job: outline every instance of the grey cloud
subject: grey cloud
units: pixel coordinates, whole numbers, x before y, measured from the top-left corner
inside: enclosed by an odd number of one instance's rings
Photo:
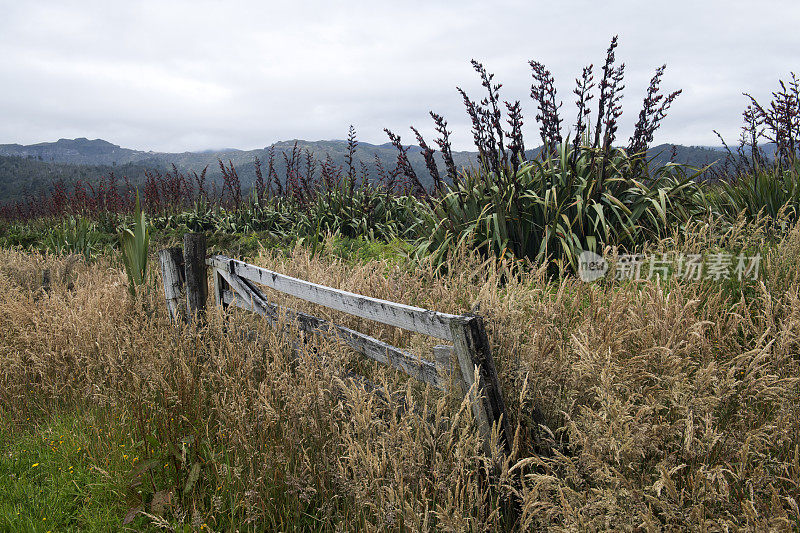
[[[620,34],[619,60],[628,65],[621,136],[628,136],[655,66],[668,63],[663,87],[684,89],[655,141],[688,144],[715,144],[714,128],[731,140],[737,137],[745,90],[765,100],[779,79],[798,66],[795,30],[800,19],[800,4],[786,1],[761,2],[722,1],[657,3],[632,1],[506,2],[350,2],[345,5],[323,1],[287,2],[11,2],[0,0],[0,83],[4,88],[0,106],[0,142],[38,142],[80,136],[105,139],[132,148],[172,151],[225,147],[256,148],[287,138],[325,139],[345,137],[349,123],[355,124],[363,141],[385,143],[382,128],[389,127],[411,140],[407,127],[413,123],[430,133],[430,108],[447,116],[458,149],[469,148],[469,125],[454,86],[460,85],[477,97],[480,88],[468,59],[479,58],[503,85],[503,98],[523,101],[527,135],[536,140],[535,107],[529,96],[529,58],[542,61],[554,72],[566,122],[573,121],[572,83],[584,64],[601,65],[610,36]]]

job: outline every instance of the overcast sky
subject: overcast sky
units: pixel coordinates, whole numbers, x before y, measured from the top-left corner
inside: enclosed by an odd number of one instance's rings
[[[618,59],[626,63],[626,86],[621,137],[627,140],[654,68],[666,62],[665,90],[683,89],[655,141],[703,145],[716,144],[715,128],[731,142],[737,137],[747,92],[764,99],[791,70],[800,73],[800,1],[534,1],[382,2],[280,1],[83,1],[0,0],[0,143],[31,143],[78,137],[102,138],[125,147],[147,150],[176,151],[230,147],[250,149],[293,138],[310,140],[344,138],[351,122],[364,142],[385,143],[384,126],[412,141],[408,125],[416,125],[425,133],[433,131],[427,112],[433,109],[448,118],[457,149],[471,149],[469,126],[456,86],[481,97],[479,82],[468,61],[477,58],[503,83],[502,99],[523,101],[528,145],[539,144],[531,91],[530,58],[541,61],[554,72],[566,122],[574,121],[573,81],[585,64],[601,65],[611,36],[619,33]]]

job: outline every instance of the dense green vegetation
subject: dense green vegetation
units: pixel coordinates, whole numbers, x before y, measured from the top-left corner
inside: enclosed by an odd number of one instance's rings
[[[51,194],[54,182],[62,182],[71,186],[79,182],[96,185],[100,177],[114,173],[122,180],[123,175],[133,184],[139,185],[144,182],[145,171],[150,170],[155,167],[131,163],[116,165],[86,165],[49,161],[30,156],[0,156],[0,203],[5,205],[23,202],[29,198],[39,199]]]
[[[119,497],[129,491],[137,476],[131,474],[142,461],[141,446],[131,438],[131,420],[108,420],[108,414],[101,411],[71,412],[50,412],[32,420],[28,417],[23,427],[13,422],[7,413],[0,410],[0,448],[4,452],[0,457],[0,526],[3,531],[86,531],[101,532],[118,530],[131,506],[130,496]],[[129,525],[140,528],[148,525],[144,517],[132,517]],[[170,475],[164,466],[157,474]]]
[[[263,149],[253,150],[228,150],[178,153],[155,153],[125,149],[99,140],[74,139],[36,145],[0,145],[0,204],[13,203],[24,198],[27,193],[37,196],[49,191],[53,181],[61,178],[70,184],[79,179],[95,184],[100,177],[113,171],[121,178],[126,175],[134,185],[142,185],[144,169],[163,170],[174,164],[184,173],[199,172],[208,167],[208,179],[221,185],[222,175],[217,165],[218,159],[237,166],[244,188],[254,187],[257,177],[253,163],[257,157],[261,161],[269,161],[271,153],[278,154],[273,163],[277,175],[285,176],[287,162],[281,157],[282,153],[290,154],[295,147],[304,154],[309,152],[316,160],[325,161],[329,156],[334,165],[344,166],[348,148],[347,140],[315,141],[281,141]],[[663,144],[649,149],[648,154],[659,165],[674,162],[700,168],[725,158],[725,152],[711,148]],[[395,150],[390,144],[382,145],[359,143],[355,156],[366,164],[366,171],[374,182],[379,178],[379,165],[391,169],[395,160]],[[434,184],[426,173],[425,162],[418,147],[412,147],[409,156],[413,168],[427,186]],[[461,168],[467,168],[478,161],[477,151],[453,152],[455,164]],[[534,158],[541,151],[541,147],[527,151],[527,158]],[[440,165],[443,161],[440,154],[435,154]]]
[[[538,263],[550,260],[574,269],[583,249],[601,253],[603,245],[612,243],[631,249],[649,239],[657,239],[667,234],[672,228],[707,212],[702,187],[684,167],[669,164],[654,171],[650,180],[637,179],[632,167],[638,162],[621,150],[613,150],[606,158],[600,151],[575,147],[568,141],[558,144],[552,157],[523,164],[512,176],[508,168],[501,169],[502,175],[491,173],[467,173],[428,211],[423,214],[419,238],[418,257],[432,254],[443,259],[449,250],[463,243],[488,255],[522,258]],[[605,165],[604,175],[599,172],[599,165]]]
[[[550,259],[563,268],[574,269],[581,250],[602,251],[605,245],[616,245],[631,251],[671,234],[693,220],[720,218],[732,226],[742,217],[751,221],[792,223],[798,215],[798,166],[771,167],[754,174],[742,174],[730,181],[698,182],[691,168],[670,164],[648,171],[649,179],[631,177],[637,160],[616,149],[605,163],[605,176],[600,178],[595,165],[602,164],[602,155],[589,148],[576,150],[570,142],[563,142],[551,158],[530,161],[515,169],[502,169],[500,173],[472,169],[461,173],[453,185],[445,185],[437,197],[398,193],[365,183],[350,190],[346,178],[308,197],[287,195],[259,201],[255,194],[242,200],[239,207],[196,201],[188,208],[175,207],[147,216],[151,231],[157,241],[175,240],[185,231],[207,231],[213,240],[253,251],[258,245],[291,247],[296,241],[314,246],[330,234],[338,239],[362,239],[381,242],[402,241],[411,243],[412,255],[420,261],[431,255],[442,264],[448,255],[464,246],[480,250],[484,255],[497,255],[540,262]],[[118,246],[117,235],[132,229],[130,214],[100,211],[89,217],[81,214],[0,223],[0,245],[63,254],[79,254],[89,258]]]

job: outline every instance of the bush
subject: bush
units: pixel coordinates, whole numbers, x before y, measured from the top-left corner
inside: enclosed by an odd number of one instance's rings
[[[738,174],[730,180],[719,183],[710,197],[715,210],[733,221],[740,215],[753,222],[760,216],[768,217],[773,221],[783,216],[795,221],[800,211],[800,161],[796,161],[790,166],[785,168],[775,167],[755,170],[751,172]]]
[[[500,87],[479,61],[471,61],[488,96],[477,103],[459,88],[473,126],[472,131],[479,158],[478,166],[460,174],[454,166],[446,120],[431,111],[439,137],[436,142],[442,153],[448,180],[441,178],[433,153],[418,131],[412,127],[436,188],[431,193],[421,186],[398,136],[387,130],[390,140],[398,149],[398,166],[423,197],[429,208],[417,226],[417,256],[431,255],[441,265],[447,253],[462,246],[480,249],[483,253],[542,262],[554,259],[559,266],[576,268],[581,250],[597,250],[608,244],[636,247],[651,237],[661,236],[671,226],[706,210],[702,192],[682,167],[671,164],[650,171],[646,153],[655,132],[680,91],[661,96],[660,85],[665,66],[659,67],[652,78],[627,149],[615,147],[625,66],[615,64],[616,36],[607,50],[600,83],[597,111],[592,132],[589,105],[595,86],[591,65],[583,69],[576,90],[578,111],[573,142],[562,133],[560,110],[552,74],[538,61],[530,61],[534,80],[530,94],[537,103],[542,147],[537,154],[525,152],[520,102],[506,103],[510,131],[504,130]]]
[[[650,179],[636,179],[637,160],[621,149],[611,150],[604,173],[597,172],[597,163],[605,158],[596,150],[588,147],[574,148],[568,140],[559,144],[554,155],[525,164],[510,176],[510,169],[504,167],[499,174],[485,169],[473,170],[454,183],[426,214],[418,227],[420,238],[416,252],[419,258],[431,253],[440,265],[450,249],[466,244],[488,255],[509,256],[543,262],[552,259],[561,267],[577,268],[578,257],[583,250],[599,251],[606,244],[616,244],[633,248],[648,239],[664,236],[675,226],[704,211],[704,196],[693,175],[687,175],[683,167],[670,164],[655,170]]]
[[[774,92],[768,105],[763,105],[747,93],[750,102],[743,113],[744,123],[738,145],[734,153],[717,132],[727,151],[727,157],[720,168],[711,172],[711,176],[719,183],[712,190],[712,203],[716,211],[731,220],[744,216],[748,221],[755,222],[760,217],[767,217],[774,221],[781,216],[790,221],[796,220],[800,213],[800,83],[792,72],[790,82],[779,81],[779,88]],[[769,142],[774,150],[774,157],[770,156],[758,142],[762,140]]]
[[[95,224],[84,218],[71,217],[63,222],[60,227],[53,228],[43,239],[42,248],[51,253],[58,255],[81,255],[87,260],[92,259],[100,250],[99,238],[97,234]]]

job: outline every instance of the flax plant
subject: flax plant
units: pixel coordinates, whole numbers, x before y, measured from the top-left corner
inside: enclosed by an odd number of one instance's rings
[[[776,220],[781,212],[788,214],[790,220],[796,220],[800,213],[800,83],[793,72],[788,83],[780,81],[778,90],[772,93],[772,100],[764,106],[751,96],[746,94],[750,102],[742,114],[744,121],[738,147],[733,152],[717,132],[727,152],[722,165],[709,173],[712,180],[710,186],[714,209],[733,223],[742,213],[751,222],[763,215]],[[772,143],[775,150],[774,158],[769,157],[763,148],[757,143],[762,140]]]
[[[141,287],[146,282],[149,247],[149,233],[145,216],[141,208],[139,197],[137,192],[135,204],[134,219],[134,229],[124,228],[119,237],[122,258],[128,280],[128,288],[131,296],[135,298],[137,287]]]
[[[448,251],[465,243],[487,255],[523,258],[542,263],[551,260],[562,268],[576,268],[579,254],[584,250],[601,251],[604,245],[613,244],[634,248],[649,239],[656,239],[668,233],[671,227],[705,212],[703,191],[695,180],[697,173],[687,173],[681,166],[669,165],[653,170],[649,180],[631,178],[633,167],[643,165],[638,159],[629,157],[624,150],[615,149],[607,156],[598,156],[598,150],[587,147],[576,148],[567,138],[556,145],[553,155],[525,163],[511,176],[511,169],[502,169],[500,175],[484,170],[468,170],[423,218],[418,228],[420,236],[416,253],[419,259],[431,254],[442,265]],[[605,176],[601,181],[595,163],[603,158]]]
[[[543,63],[531,60],[532,77],[531,96],[537,104],[542,145],[535,158],[526,153],[522,132],[523,120],[519,101],[507,103],[509,132],[504,128],[500,92],[501,86],[479,61],[471,61],[487,95],[480,101],[473,100],[462,88],[458,88],[472,123],[473,140],[478,151],[478,165],[459,173],[453,168],[447,123],[441,116],[431,112],[439,137],[435,143],[440,147],[450,180],[446,185],[440,176],[432,150],[417,129],[412,127],[436,188],[432,192],[424,189],[408,161],[408,149],[401,144],[399,136],[386,129],[392,143],[398,150],[398,165],[425,201],[415,230],[418,238],[416,256],[419,260],[431,254],[437,264],[444,267],[447,255],[464,245],[480,251],[484,256],[509,257],[552,265],[552,270],[575,269],[581,251],[598,251],[607,246],[639,247],[666,234],[670,227],[707,212],[703,192],[695,182],[697,174],[675,164],[651,169],[646,153],[654,134],[680,91],[660,95],[664,66],[659,67],[652,78],[627,150],[615,146],[623,90],[624,64],[616,65],[616,36],[608,47],[600,81],[596,116],[592,132],[589,104],[595,87],[591,64],[583,70],[576,87],[578,114],[574,141],[562,132],[561,104],[558,100],[553,76]]]

